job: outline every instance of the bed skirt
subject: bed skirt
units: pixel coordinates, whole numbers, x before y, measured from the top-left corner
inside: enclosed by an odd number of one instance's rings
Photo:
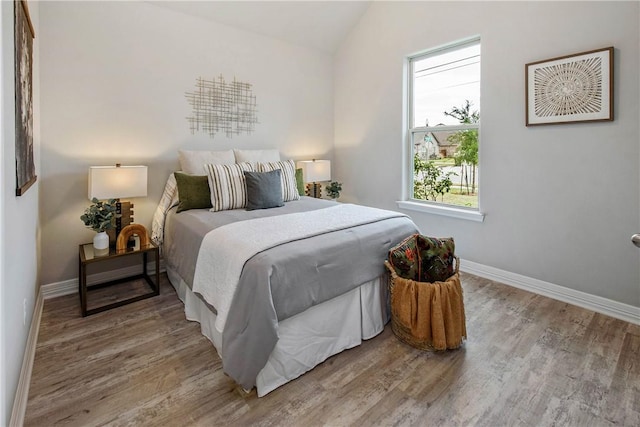
[[[266,364],[256,378],[257,395],[261,397],[310,370],[331,356],[358,345],[364,340],[372,338],[382,332],[385,324],[389,321],[388,276],[387,273],[342,295],[310,308],[279,323],[279,339]],[[185,307],[186,320],[200,322],[202,334],[210,340],[220,355],[222,346],[222,335],[214,328],[216,316],[199,297],[195,295],[180,276],[167,266],[168,277]]]

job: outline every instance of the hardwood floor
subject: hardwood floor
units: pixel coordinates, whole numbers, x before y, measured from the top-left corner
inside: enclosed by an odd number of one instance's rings
[[[640,327],[612,318],[474,276],[462,274],[469,338],[460,350],[434,353],[418,351],[397,341],[387,326],[381,335],[333,357],[306,374],[262,398],[242,395],[222,370],[220,359],[209,341],[200,334],[198,324],[185,320],[183,306],[163,274],[161,295],[82,319],[76,294],[45,301],[25,420],[25,426],[73,425],[77,426],[108,425],[206,426],[223,425],[332,425],[527,426],[549,425],[590,426],[640,426]]]

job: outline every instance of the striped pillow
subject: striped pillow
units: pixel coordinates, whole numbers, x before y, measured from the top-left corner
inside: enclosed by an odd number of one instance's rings
[[[253,171],[253,166],[249,163],[242,163],[238,164],[228,164],[224,165],[210,164],[205,164],[205,169],[207,173],[211,196],[212,212],[235,209],[245,208],[247,203],[246,182],[244,175],[244,171]]]
[[[295,167],[293,160],[283,161],[258,163],[257,168],[259,172],[269,172],[277,169],[281,170],[282,193],[284,202],[296,200],[300,198],[297,187]]]

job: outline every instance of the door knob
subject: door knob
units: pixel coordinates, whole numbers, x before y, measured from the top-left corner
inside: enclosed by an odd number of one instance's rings
[[[640,247],[640,234],[634,234],[631,239],[634,245],[637,245],[635,246]]]

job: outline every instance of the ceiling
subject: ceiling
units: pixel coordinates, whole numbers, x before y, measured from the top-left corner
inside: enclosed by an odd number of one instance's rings
[[[359,20],[372,1],[188,1],[180,0],[178,1],[149,1],[154,5],[217,22],[303,46],[314,48],[332,54]]]

